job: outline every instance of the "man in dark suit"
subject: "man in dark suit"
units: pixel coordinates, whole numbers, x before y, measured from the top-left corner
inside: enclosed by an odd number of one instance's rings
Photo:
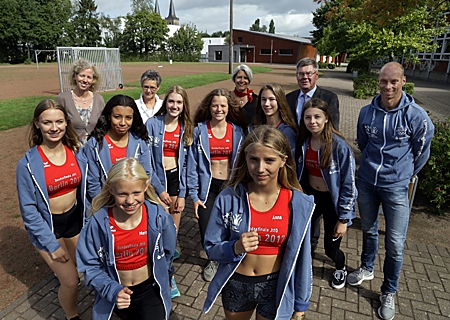
[[[324,100],[328,105],[332,119],[336,129],[339,129],[339,103],[337,95],[334,93],[325,89],[316,86],[316,82],[319,77],[318,74],[318,64],[313,58],[303,58],[297,63],[296,72],[297,82],[300,88],[290,93],[286,97],[293,115],[296,117],[296,121],[299,125],[302,109],[304,104],[313,98],[318,98]]]
[[[316,86],[316,82],[318,78],[318,64],[313,58],[303,58],[297,63],[296,72],[297,82],[300,88],[288,94],[286,97],[292,113],[296,118],[297,124],[300,124],[300,120],[304,104],[313,98],[319,98],[326,102],[328,105],[333,123],[337,130],[339,127],[339,103],[337,95],[334,93]],[[320,224],[322,213],[315,211],[311,221],[311,251],[313,258],[320,236]]]

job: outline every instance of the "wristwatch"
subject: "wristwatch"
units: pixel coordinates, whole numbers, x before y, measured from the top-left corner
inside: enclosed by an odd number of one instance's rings
[[[340,222],[344,224],[347,224],[349,221],[349,219],[339,219]]]

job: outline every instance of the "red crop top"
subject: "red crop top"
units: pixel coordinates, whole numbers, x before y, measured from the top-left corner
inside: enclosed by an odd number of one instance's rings
[[[317,177],[323,178],[323,176],[320,168],[319,165],[318,151],[314,151],[311,146],[311,140],[309,140],[305,158],[305,164],[306,168],[308,171],[309,175]]]
[[[81,172],[74,153],[66,146],[64,146],[66,154],[66,160],[64,164],[58,165],[53,164],[47,157],[39,145],[37,148],[43,162],[44,168],[44,173],[48,194],[50,199],[58,197],[69,193],[76,189],[81,182]]]
[[[171,132],[167,131],[164,132],[164,140],[163,153],[165,157],[177,157],[179,152],[180,138],[180,132],[181,128],[179,120],[177,126],[175,130]]]
[[[290,214],[290,209],[289,202],[290,204],[291,191],[285,188],[281,188],[278,198],[274,206],[269,211],[263,212],[258,211],[250,205],[251,214],[250,231],[258,231],[259,244],[257,249],[251,252],[251,254],[264,255],[273,255],[278,254],[284,251],[284,245],[287,239]]]
[[[210,123],[208,120],[207,124],[210,149],[210,154],[211,160],[228,160],[232,153],[232,139],[233,129],[231,124],[227,122],[226,135],[222,138],[216,138],[212,132]]]
[[[148,264],[148,238],[147,234],[148,230],[147,219],[147,208],[143,203],[142,208],[142,217],[141,221],[137,227],[131,230],[124,230],[119,227],[114,219],[112,209],[111,207],[108,211],[111,231],[114,237],[114,250],[116,266],[118,270],[136,270]]]
[[[112,141],[108,135],[106,133],[105,137],[105,141],[106,139],[109,148],[110,154],[110,158],[112,162],[112,164],[114,164],[118,161],[122,159],[126,158],[126,156],[127,146],[123,147],[119,147],[115,144]]]

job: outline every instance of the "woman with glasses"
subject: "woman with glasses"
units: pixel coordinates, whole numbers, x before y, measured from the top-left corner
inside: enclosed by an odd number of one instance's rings
[[[101,84],[100,76],[94,64],[84,59],[78,59],[73,65],[70,72],[70,84],[74,86],[73,90],[62,92],[57,96],[56,101],[63,106],[66,110],[74,128],[82,145],[86,143],[88,134],[93,130],[102,111],[105,105],[103,97],[95,92]]]
[[[142,93],[139,99],[135,100],[142,118],[144,125],[147,120],[155,115],[159,110],[162,106],[163,100],[161,100],[157,94],[161,84],[162,80],[160,75],[157,71],[151,70],[146,70],[142,75],[140,81]]]

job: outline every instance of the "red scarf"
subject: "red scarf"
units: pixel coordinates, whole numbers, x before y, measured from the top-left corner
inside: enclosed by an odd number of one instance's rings
[[[234,88],[234,93],[236,96],[241,98],[247,95],[248,97],[249,102],[251,103],[253,101],[253,97],[252,94],[254,91],[250,89],[247,89],[247,92],[240,92],[235,89]]]

